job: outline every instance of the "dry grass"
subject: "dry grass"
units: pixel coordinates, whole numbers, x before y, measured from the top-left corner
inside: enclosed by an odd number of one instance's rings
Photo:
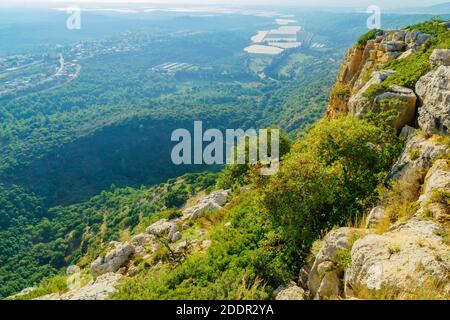
[[[402,290],[393,288],[387,289],[386,288],[378,290],[370,290],[365,287],[358,287],[356,291],[359,299],[368,300],[446,300],[450,299],[449,295],[445,293],[445,282],[443,281],[440,282],[432,278],[430,278],[420,285],[411,286],[412,290]]]
[[[387,215],[391,223],[401,221],[399,222],[405,221],[412,217],[415,212],[419,209],[416,202],[420,196],[421,179],[423,179],[423,175],[419,175],[419,177],[409,176],[401,179],[393,186],[391,190],[386,190],[384,202],[383,204],[386,210]]]

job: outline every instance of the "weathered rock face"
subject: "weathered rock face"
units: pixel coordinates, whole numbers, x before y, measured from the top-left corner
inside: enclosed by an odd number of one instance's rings
[[[449,135],[450,123],[450,66],[441,66],[420,78],[416,85],[416,91],[423,105],[419,109],[419,113],[418,122],[421,129],[426,132],[432,134],[438,134]]]
[[[377,37],[376,39],[367,41],[366,46],[362,48],[355,46],[349,50],[341,67],[337,80],[338,84],[348,86],[351,92],[351,98],[347,100],[331,95],[330,102],[327,112],[328,118],[334,118],[340,114],[349,112],[356,115],[362,115],[366,111],[373,107],[373,101],[370,101],[362,95],[370,85],[366,86],[368,77],[379,67],[384,64],[396,59],[402,59],[410,55],[420,49],[427,41],[431,36],[423,33],[417,30],[411,31],[393,31]],[[401,112],[407,112],[407,115],[403,114],[401,118],[406,118],[410,119],[414,97],[408,92],[405,106],[399,107]],[[379,83],[385,80],[377,81],[372,80],[372,84]],[[405,87],[402,91],[402,99],[404,93]]]
[[[356,241],[351,251],[352,263],[345,273],[345,297],[364,295],[366,290],[373,291],[383,290],[396,294],[400,292],[409,292],[419,288],[428,281],[435,281],[439,283],[449,283],[449,271],[450,266],[448,258],[450,252],[448,247],[444,243],[442,237],[437,235],[442,226],[431,221],[422,221],[418,219],[412,219],[407,222],[396,226],[383,235],[369,235],[362,239]]]
[[[406,125],[414,123],[416,108],[417,98],[413,90],[404,87],[398,86],[390,86],[388,91],[376,97],[374,103],[376,111],[396,109],[399,113],[398,117],[393,124],[393,125],[398,131]]]
[[[440,155],[446,154],[450,154],[450,150],[445,144],[437,143],[431,138],[423,137],[419,135],[415,135],[410,138],[406,144],[404,150],[399,158],[392,168],[387,177],[386,181],[388,184],[392,180],[396,181],[404,177],[414,178],[421,180],[426,173],[432,166],[434,159]]]
[[[399,86],[390,86],[387,91],[375,97],[373,101],[366,96],[367,90],[373,85],[382,83],[388,76],[394,73],[394,71],[388,70],[374,72],[371,79],[355,94],[351,96],[348,102],[348,113],[349,113],[357,117],[362,117],[370,112],[381,112],[381,111],[394,109],[398,111],[399,115],[393,124],[394,127],[398,130],[409,124],[413,124],[414,122],[416,110],[417,98],[413,90]]]
[[[348,104],[348,111],[349,113],[358,117],[361,117],[369,112],[373,111],[373,101],[367,98],[365,94],[369,88],[373,85],[382,83],[388,76],[395,72],[391,70],[382,70],[384,71],[374,72],[371,77],[371,78],[357,93],[350,97]]]
[[[61,295],[55,294],[46,295],[33,300],[106,300],[112,293],[116,292],[116,287],[119,280],[123,277],[119,274],[113,273],[107,273],[98,277],[96,280],[92,281],[85,286],[84,287],[71,290]]]
[[[432,53],[430,57],[430,63],[433,68],[436,68],[440,66],[450,66],[450,49],[435,49]]]
[[[299,287],[294,283],[291,283],[288,287],[284,287],[284,286],[278,288],[275,292],[275,300],[305,300],[305,293],[303,289]]]
[[[326,236],[324,245],[323,246],[317,255],[308,277],[308,288],[311,294],[314,299],[333,298],[339,297],[341,295],[343,288],[342,286],[343,270],[339,263],[340,253],[349,249],[349,240],[359,232],[359,231],[352,228],[340,228],[340,229],[332,231]]]
[[[424,184],[422,185],[423,193],[418,199],[418,203],[420,206],[417,215],[433,219],[443,224],[447,224],[450,223],[450,207],[448,204],[448,200],[444,197],[450,195],[450,161],[446,159],[440,159],[436,161],[426,175]]]
[[[133,255],[135,251],[135,249],[133,245],[126,243],[115,243],[115,248],[110,251],[103,257],[101,256],[92,262],[91,267],[91,273],[95,279],[102,274],[113,272],[117,272],[120,268],[128,263]]]

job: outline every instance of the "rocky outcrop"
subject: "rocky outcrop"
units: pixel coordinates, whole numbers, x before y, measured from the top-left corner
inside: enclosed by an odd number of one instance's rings
[[[201,198],[196,205],[187,208],[183,210],[183,215],[181,219],[184,220],[190,219],[194,219],[198,217],[205,212],[211,211],[215,211],[220,209],[231,199],[231,194],[229,190],[217,190],[206,196]]]
[[[110,250],[105,256],[101,256],[92,262],[90,269],[92,276],[93,274],[94,279],[103,274],[112,272],[116,272],[122,267],[128,263],[132,257],[135,251],[135,247],[133,245],[126,243],[113,243],[114,249]]]
[[[345,273],[345,297],[355,297],[367,295],[367,291],[382,291],[396,296],[402,293],[407,293],[419,288],[429,281],[445,284],[449,284],[449,276],[450,264],[448,258],[450,251],[448,246],[444,244],[442,236],[437,235],[442,226],[431,221],[424,221],[414,218],[405,223],[395,226],[389,231],[382,235],[369,235],[355,242],[351,251],[352,263]]]
[[[440,66],[450,66],[450,49],[434,49],[430,57],[430,64],[432,68],[436,68]]]
[[[450,223],[450,207],[448,203],[448,199],[450,196],[450,161],[446,159],[440,159],[435,162],[427,174],[422,188],[424,193],[419,197],[418,202],[420,208],[417,213],[417,215],[422,217],[431,218],[442,224],[446,224]]]
[[[366,98],[363,94],[372,84],[381,83],[384,79],[374,80],[372,75],[380,66],[396,59],[404,59],[418,50],[432,37],[417,30],[412,31],[391,31],[370,40],[362,47],[356,45],[349,50],[339,72],[337,79],[337,85],[346,86],[350,89],[351,97],[344,98],[331,94],[329,106],[327,110],[327,116],[332,119],[340,114],[348,112],[355,115],[362,115],[369,111],[377,107],[374,102]],[[414,117],[415,106],[414,102],[415,98],[407,88],[401,88],[399,100],[404,101],[404,105],[398,105],[398,108],[402,115],[396,125],[399,130],[403,123],[409,123],[412,117]],[[398,88],[391,88],[391,94],[398,94]],[[368,78],[372,78],[371,82],[368,86]]]
[[[435,138],[410,132],[405,149],[394,167],[391,178],[399,181],[416,177],[415,183],[421,192],[412,215],[389,226],[383,224],[383,228],[375,229],[381,222],[388,222],[386,210],[382,205],[371,210],[366,220],[366,229],[343,228],[331,231],[324,239],[322,247],[316,256],[308,278],[307,286],[311,293],[311,298],[320,299],[342,298],[347,299],[365,299],[370,298],[407,299],[421,297],[420,292],[440,298],[450,297],[450,251],[449,238],[450,208],[448,204],[450,193],[450,161],[448,157],[450,150],[446,145],[438,142]],[[389,210],[396,210],[395,206]]]
[[[112,293],[116,292],[116,287],[119,281],[123,277],[119,274],[113,273],[107,273],[100,276],[83,287],[70,290],[66,293],[60,295],[58,294],[52,294],[39,297],[33,300],[106,300]]]
[[[343,289],[342,282],[344,271],[343,264],[340,260],[344,258],[345,254],[349,249],[349,244],[353,237],[357,236],[359,231],[352,228],[340,228],[329,233],[324,240],[324,244],[316,257],[308,278],[307,284],[312,298],[317,299],[340,297]]]
[[[450,123],[450,66],[444,66],[440,65],[437,69],[430,72],[421,78],[416,85],[416,91],[421,101],[421,106],[419,109],[418,123],[421,129],[426,132],[432,134],[438,134],[449,135]]]
[[[392,125],[399,131],[406,125],[414,123],[416,108],[417,98],[413,90],[399,86],[389,86],[386,91],[381,94],[376,96],[373,100],[369,98],[367,93],[372,86],[381,83],[390,75],[394,73],[394,71],[388,70],[381,70],[373,73],[371,78],[357,93],[350,97],[348,104],[348,113],[358,117],[362,117],[371,112],[378,112],[395,109],[399,112],[399,115]]]
[[[409,138],[404,149],[404,150],[397,161],[392,168],[387,177],[386,184],[391,184],[392,181],[396,181],[404,177],[408,177],[411,179],[421,180],[432,165],[434,160],[439,156],[446,154],[450,154],[450,149],[445,144],[436,142],[431,138],[418,134],[417,134]]]

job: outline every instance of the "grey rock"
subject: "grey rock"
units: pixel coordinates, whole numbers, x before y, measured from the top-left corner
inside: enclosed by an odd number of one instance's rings
[[[101,256],[99,257],[91,263],[91,267],[90,269],[94,279],[103,274],[112,272],[116,272],[123,266],[127,264],[133,255],[135,251],[135,249],[133,245],[126,243],[121,244],[117,244],[115,248],[110,251],[103,257]]]
[[[450,66],[450,49],[435,49],[430,56],[430,63],[433,68],[439,67],[440,66]]]
[[[423,285],[427,280],[434,279],[438,281],[447,281],[450,262],[446,257],[450,255],[449,247],[444,244],[442,237],[437,235],[436,231],[440,229],[439,225],[434,222],[421,220],[414,218],[407,222],[395,226],[383,235],[369,235],[356,241],[351,251],[352,259],[351,266],[345,271],[345,291],[346,297],[358,297],[360,290],[368,290],[374,292],[381,290],[389,292],[411,292]]]
[[[287,287],[283,286],[281,286],[274,292],[275,296],[275,300],[305,300],[305,292],[302,288],[298,287],[295,283],[291,282]]]
[[[419,109],[419,113],[418,122],[421,129],[426,132],[432,134],[439,134],[446,135],[450,134],[449,130],[450,126],[450,66],[441,66],[436,69],[423,76],[416,84],[416,91],[423,105]]]

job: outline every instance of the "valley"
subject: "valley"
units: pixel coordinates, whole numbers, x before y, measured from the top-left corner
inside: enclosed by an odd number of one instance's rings
[[[40,13],[9,11],[10,17],[0,21],[0,41],[6,45],[0,54],[0,261],[0,299],[35,285],[39,289],[30,296],[72,294],[64,285],[66,267],[75,265],[82,269],[86,282],[94,281],[88,270],[94,260],[105,255],[113,244],[126,243],[163,219],[175,223],[183,236],[167,246],[144,246],[151,257],[133,260],[139,277],[128,279],[116,298],[143,298],[149,285],[152,298],[184,298],[192,278],[205,280],[193,292],[197,298],[270,298],[269,292],[301,269],[298,264],[283,269],[279,266],[306,259],[305,250],[327,231],[366,210],[376,202],[373,191],[400,153],[400,143],[380,119],[358,121],[345,118],[329,126],[320,124],[329,104],[348,97],[347,90],[332,89],[347,51],[367,30],[365,13],[320,10],[204,8],[116,9],[87,9],[83,14],[83,28],[78,31],[65,30],[65,11],[51,9]],[[171,162],[171,133],[178,128],[190,129],[198,119],[208,128],[281,128],[283,155],[288,159],[279,179],[263,180],[250,176],[248,167],[218,166],[177,166]],[[198,221],[190,216],[185,225],[179,221],[187,211],[215,192],[233,192],[228,208],[222,203],[217,214],[210,211]],[[414,24],[431,19],[431,14],[385,15],[385,29]],[[185,257],[172,265],[165,260],[175,259],[168,253],[187,239],[197,241],[198,256]],[[326,154],[328,139],[338,132],[339,144],[329,143],[337,154]],[[340,154],[339,143],[345,144],[347,137],[353,149],[349,154]],[[293,219],[291,227],[306,226],[301,232],[282,223],[282,219]],[[301,154],[307,159],[304,169],[296,164]],[[307,223],[289,215],[301,211]],[[140,278],[162,279],[160,283],[149,284]],[[364,146],[378,144],[387,148],[379,151]],[[363,153],[352,154],[356,147],[363,145]],[[305,198],[300,185],[314,196]],[[331,220],[320,216],[321,212],[330,212]],[[267,287],[259,286],[259,278],[267,280]],[[170,284],[184,279],[174,291]],[[333,156],[343,162],[333,167]],[[304,202],[291,202],[291,194]],[[27,26],[22,24],[23,17],[30,17]],[[316,159],[328,155],[331,162]],[[297,141],[290,154],[291,140]],[[161,260],[162,269],[153,268]],[[284,182],[291,192],[286,195]],[[318,190],[328,191],[328,198]],[[291,234],[298,238],[282,237]],[[0,17],[8,17],[6,10]]]

